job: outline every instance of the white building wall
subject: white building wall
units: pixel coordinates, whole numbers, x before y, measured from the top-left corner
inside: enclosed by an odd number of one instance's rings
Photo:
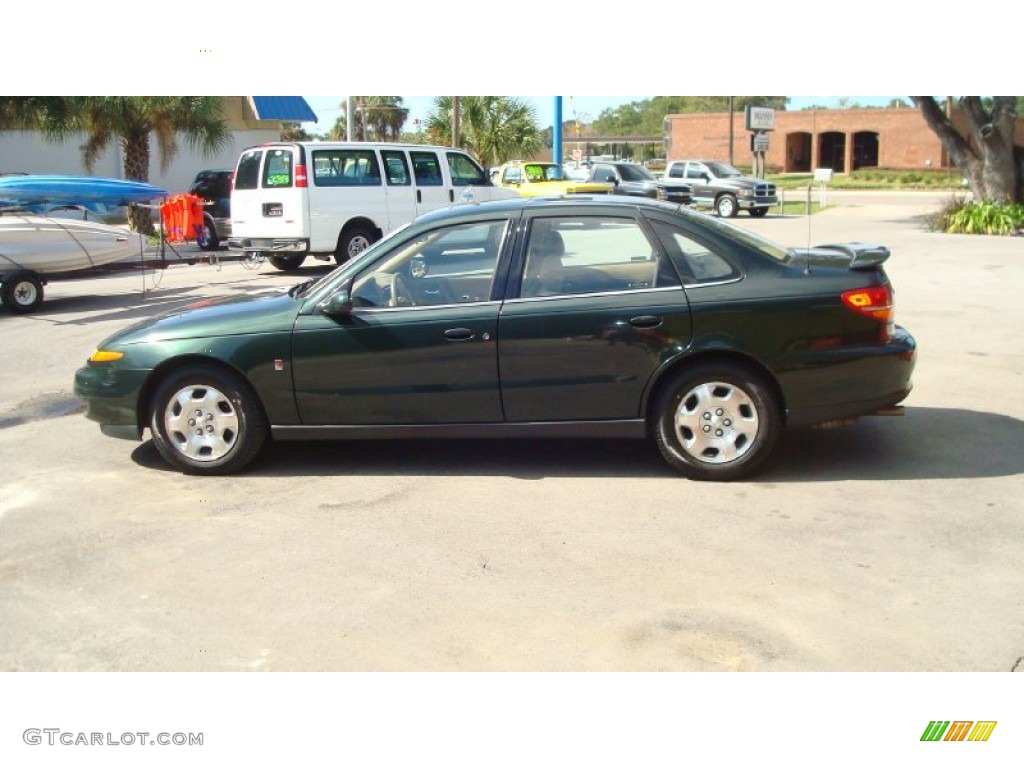
[[[97,160],[91,174],[86,171],[83,164],[81,147],[85,142],[85,133],[59,144],[47,142],[39,133],[18,131],[0,131],[0,173],[21,172],[33,174],[55,174],[88,175],[105,178],[123,178],[123,166],[120,144],[115,140]],[[280,140],[279,130],[235,130],[225,147],[213,155],[204,155],[201,150],[193,151],[184,141],[179,139],[179,152],[165,173],[161,172],[156,137],[151,138],[151,150],[149,182],[172,193],[187,191],[196,173],[202,169],[233,168],[242,150],[252,145]]]

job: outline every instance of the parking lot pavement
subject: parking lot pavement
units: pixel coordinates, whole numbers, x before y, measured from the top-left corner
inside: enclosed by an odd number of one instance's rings
[[[735,222],[791,246],[856,239],[883,242],[894,250],[887,267],[896,289],[897,317],[920,342],[915,386],[903,418],[867,418],[848,428],[788,435],[768,468],[747,482],[699,484],[676,477],[646,442],[558,441],[283,443],[272,445],[243,476],[201,479],[177,474],[161,461],[152,444],[110,440],[79,414],[70,390],[74,371],[105,335],[149,314],[208,295],[279,288],[318,272],[314,266],[292,276],[233,263],[175,267],[153,288],[138,274],[51,284],[42,310],[25,318],[0,313],[0,341],[8,363],[0,371],[0,670],[587,670],[1009,671],[1024,654],[1020,520],[1024,507],[1022,306],[1014,290],[1024,284],[1020,239],[935,235],[919,225],[929,200],[905,197],[849,200],[813,217],[736,218]]]

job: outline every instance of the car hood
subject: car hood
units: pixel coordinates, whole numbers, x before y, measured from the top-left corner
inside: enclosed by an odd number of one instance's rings
[[[291,328],[302,301],[285,292],[275,291],[239,296],[227,296],[200,300],[142,321],[115,334],[102,343],[101,348],[115,343],[132,344],[173,340],[287,331]]]

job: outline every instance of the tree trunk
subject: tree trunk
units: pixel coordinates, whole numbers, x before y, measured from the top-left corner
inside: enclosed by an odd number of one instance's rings
[[[148,135],[140,136],[123,136],[120,141],[123,154],[123,166],[126,179],[147,182],[150,160],[150,148]],[[133,205],[129,209],[129,223],[132,230],[145,234],[153,234],[155,230],[152,221],[151,210]]]
[[[1024,165],[1018,157],[1021,148],[1014,146],[1014,133],[1016,122],[1016,101],[1014,97],[994,97],[991,113],[984,110],[980,97],[970,96],[960,98],[960,106],[968,120],[969,139],[960,133],[932,97],[911,97],[929,126],[942,142],[952,161],[967,180],[975,199],[995,202],[1008,203],[1021,200],[1024,177]]]

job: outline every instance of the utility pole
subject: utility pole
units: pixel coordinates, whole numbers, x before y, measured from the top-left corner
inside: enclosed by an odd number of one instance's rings
[[[728,100],[728,125],[729,147],[729,164],[734,166],[734,137],[733,114],[734,105],[733,101],[734,97],[729,95]]]
[[[460,97],[454,95],[453,100],[452,136],[452,144],[453,148],[458,148],[460,141],[460,105],[459,101]]]
[[[346,100],[347,105],[346,114],[346,137],[349,142],[354,141],[355,121],[355,97],[349,96]]]

